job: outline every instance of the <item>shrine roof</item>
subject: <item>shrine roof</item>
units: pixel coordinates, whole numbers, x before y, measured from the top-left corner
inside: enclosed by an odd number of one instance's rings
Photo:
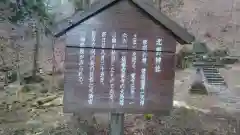
[[[59,37],[63,35],[69,31],[69,30],[73,29],[77,26],[82,24],[84,22],[90,18],[95,16],[102,12],[106,11],[109,8],[122,1],[128,1],[134,5],[135,7],[140,9],[143,11],[142,13],[146,14],[147,18],[151,19],[152,20],[157,24],[162,26],[171,32],[175,39],[181,44],[188,44],[192,43],[195,39],[195,37],[191,34],[184,28],[172,20],[164,14],[155,8],[153,8],[151,4],[147,1],[143,0],[100,0],[100,1],[94,4],[88,9],[84,11],[81,11],[77,12],[70,17],[67,18],[58,23],[53,27],[48,29],[52,32],[51,33],[56,37]]]

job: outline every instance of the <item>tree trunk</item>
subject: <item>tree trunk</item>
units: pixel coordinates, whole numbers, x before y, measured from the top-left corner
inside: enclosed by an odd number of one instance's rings
[[[163,0],[154,0],[155,6],[155,8],[161,11],[161,1]]]
[[[7,85],[8,85],[8,78],[7,80],[8,75],[7,72],[5,72],[4,77],[4,84]],[[6,64],[3,56],[1,54],[0,57],[2,61],[3,68],[7,67],[6,66]]]
[[[50,91],[54,91],[55,82],[53,81],[55,80],[56,66],[55,51],[55,45],[54,47],[55,43],[55,39],[56,41],[55,37],[53,37],[52,42],[52,75],[50,85]]]
[[[39,32],[40,27],[39,23],[37,20],[35,27],[36,45],[35,43],[34,49],[33,64],[32,77],[35,78],[38,70],[38,56],[39,52],[40,40],[40,32],[39,34],[40,30]]]
[[[85,9],[89,7],[89,0],[82,0],[82,9]]]
[[[21,85],[21,81],[20,68],[19,64],[20,62],[19,56],[20,50],[20,48],[17,44],[16,48],[16,52],[17,56],[16,61],[16,66],[17,70],[16,68],[17,72],[17,82],[20,86]]]
[[[0,54],[1,61],[2,59],[3,66],[5,66],[5,61],[3,56],[1,55]]]

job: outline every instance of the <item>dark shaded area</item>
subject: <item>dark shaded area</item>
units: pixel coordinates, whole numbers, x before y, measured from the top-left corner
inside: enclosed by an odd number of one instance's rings
[[[24,77],[23,78],[23,83],[28,84],[35,83],[39,83],[45,80],[40,76],[32,77],[34,76],[26,76]]]
[[[229,55],[229,51],[226,49],[219,49],[212,51],[209,55],[213,57],[225,57]]]
[[[203,83],[198,83],[196,82],[192,84],[190,89],[189,90],[190,93],[193,94],[199,94],[208,95],[208,93],[206,89],[206,88]]]
[[[12,83],[16,81],[17,79],[17,72],[15,71],[11,71],[7,72],[7,78],[10,84],[11,83]]]
[[[193,42],[193,52],[196,54],[205,54],[209,52],[209,49],[208,49],[206,44],[204,43],[199,42],[195,42],[194,44]]]
[[[186,49],[188,48],[183,47],[176,55],[176,68],[179,69],[184,69],[190,67],[192,64],[194,57],[192,50]]]
[[[240,61],[239,60],[238,58],[227,57],[223,57],[222,59],[221,57],[221,62],[225,64],[234,64]]]
[[[197,68],[196,71],[196,73],[193,84],[192,84],[190,89],[189,90],[190,93],[197,94],[208,94],[208,93],[205,86],[204,85],[203,81],[203,77],[201,73],[201,69],[199,68]]]

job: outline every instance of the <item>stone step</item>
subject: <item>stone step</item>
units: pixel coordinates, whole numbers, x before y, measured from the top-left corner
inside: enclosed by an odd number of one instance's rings
[[[204,75],[215,76],[220,76],[220,75],[219,71],[212,71],[214,72],[208,71],[203,71]]]
[[[219,75],[220,74],[218,70],[203,70],[203,73],[207,75]]]
[[[221,57],[221,61],[226,64],[233,64],[237,62],[238,60],[239,62],[239,58],[229,57],[230,56],[222,58]]]
[[[226,85],[226,83],[224,82],[214,82],[208,81],[206,82],[210,85]]]
[[[226,84],[224,80],[220,81],[215,81],[207,80],[207,83],[212,84]]]
[[[224,64],[217,62],[209,62],[201,61],[197,61],[193,63],[193,65],[204,66],[224,66]]]
[[[206,79],[211,80],[224,80],[224,78],[220,77],[207,77],[205,76]]]
[[[203,70],[218,70],[218,68],[214,67],[207,67],[203,68]]]
[[[204,77],[206,78],[207,82],[209,85],[222,86],[226,86],[226,81],[225,83],[224,79],[220,74],[217,68],[204,68],[203,71]]]
[[[216,62],[214,63],[219,63],[217,59],[199,59],[195,61],[198,62],[202,62],[211,63]]]
[[[222,64],[218,62],[213,60],[208,60],[210,61],[204,60],[195,60],[194,63],[199,63],[212,64]]]
[[[226,83],[207,83],[210,85],[217,85],[222,86],[226,86]]]
[[[208,74],[218,74],[220,72],[217,70],[203,70],[203,73]]]
[[[193,66],[198,67],[217,67],[221,68],[225,66],[224,65],[210,64],[204,64],[194,63]]]
[[[208,76],[213,75],[217,75],[218,76],[219,75],[220,77],[220,73],[219,72],[213,73],[215,72],[204,72],[204,75],[210,75]]]
[[[203,70],[218,70],[218,68],[214,67],[204,67]]]
[[[214,78],[218,79],[222,79],[224,78],[219,75],[218,76],[214,75],[216,76],[210,75],[204,75],[205,77],[211,79],[211,78],[215,79]]]
[[[203,71],[205,75],[206,74],[207,76],[208,73],[213,74],[217,74],[215,75],[219,74],[219,71],[211,70],[213,71]]]
[[[207,80],[218,81],[225,80],[222,78],[215,78],[205,77]]]
[[[209,73],[218,73],[220,72],[216,69],[203,69],[204,72]]]
[[[206,78],[207,81],[216,82],[222,81],[221,82],[225,80],[222,78]]]
[[[223,77],[221,76],[215,76],[209,75],[211,76],[207,75],[203,75],[205,76],[205,78],[213,79],[211,78],[215,79],[213,78],[219,79],[223,79]]]
[[[227,85],[224,79],[221,75],[218,69],[218,67],[203,67],[202,69],[204,78],[206,79],[206,83],[212,86],[215,86],[226,87]]]
[[[210,84],[224,84],[226,82],[224,80],[220,81],[214,81],[208,80],[206,81]]]
[[[225,66],[217,65],[203,65],[197,64],[193,64],[193,66],[198,68],[209,67],[217,67],[221,68]]]

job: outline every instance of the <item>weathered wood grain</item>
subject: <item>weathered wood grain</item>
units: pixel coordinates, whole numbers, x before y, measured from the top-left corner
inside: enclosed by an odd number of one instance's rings
[[[146,68],[147,68],[146,90],[145,91],[146,99],[145,104],[142,108],[140,105],[140,81],[141,69],[144,67],[142,63],[141,58],[142,52],[138,51],[137,53],[136,74],[136,81],[135,85],[136,91],[135,97],[133,99],[130,91],[131,84],[130,82],[131,74],[135,70],[131,67],[131,63],[132,55],[133,51],[122,51],[116,50],[115,73],[114,77],[115,79],[115,98],[112,104],[109,99],[110,83],[110,71],[111,55],[110,57],[111,50],[105,50],[106,54],[105,65],[105,71],[104,69],[105,77],[105,81],[103,86],[100,82],[100,53],[102,49],[95,49],[96,53],[95,65],[94,84],[94,98],[93,105],[90,105],[86,102],[88,101],[89,81],[89,69],[90,57],[89,53],[91,49],[84,49],[85,54],[84,57],[84,80],[83,84],[80,84],[78,74],[79,68],[78,59],[80,54],[79,52],[79,48],[66,48],[65,73],[65,98],[64,102],[66,111],[74,111],[69,108],[76,105],[80,107],[79,109],[94,110],[95,109],[99,111],[109,111],[134,112],[138,111],[145,112],[160,111],[171,108],[172,101],[174,80],[174,63],[175,55],[171,53],[162,53],[162,61],[161,66],[163,71],[159,73],[154,73],[155,61],[155,52],[148,52],[148,56]],[[126,87],[124,92],[125,98],[125,106],[119,106],[120,82],[121,74],[120,69],[121,54],[127,56],[127,60],[126,79],[125,83]]]
[[[85,31],[86,35],[86,40],[85,47],[91,47],[91,33],[93,29],[97,32],[96,43],[97,41],[96,47],[101,47],[101,32],[107,32],[106,48],[111,48],[111,34],[115,31],[117,34],[117,44],[116,48],[123,48],[132,49],[132,46],[131,46],[133,34],[137,34],[137,43],[138,45],[136,49],[141,50],[142,40],[147,39],[149,43],[148,50],[155,50],[156,39],[159,38],[163,39],[162,51],[169,52],[175,52],[176,48],[176,41],[171,32],[167,30],[162,26],[157,24],[153,21],[147,18],[145,14],[143,14],[141,10],[134,7],[131,3],[127,1],[123,1],[109,8],[106,12],[102,12],[95,16],[85,21],[80,25],[76,26],[75,28],[70,30],[66,35],[67,39],[66,41],[68,46],[79,46],[80,42],[80,34]],[[123,46],[121,40],[121,34],[125,33],[125,31],[128,35],[128,46]]]
[[[86,20],[79,25],[67,32],[66,37],[66,42],[67,46],[65,56],[65,60],[64,111],[69,112],[93,111],[134,113],[148,113],[153,112],[164,113],[171,110],[173,99],[173,93],[175,62],[176,40],[171,32],[151,19],[146,19],[146,16],[141,9],[135,8],[133,3],[128,1],[122,1],[104,11]],[[114,63],[115,70],[114,75],[114,98],[112,102],[110,99],[110,95],[111,65],[112,39],[112,35],[116,32],[116,45],[114,49],[116,53],[116,59]],[[95,53],[96,55],[94,59],[95,65],[93,81],[93,104],[88,104],[90,72],[90,56],[92,49],[95,49]],[[122,107],[119,102],[120,98],[121,63],[122,56],[126,56],[126,74],[124,94],[124,104]],[[140,105],[141,70],[146,67],[145,96],[145,102],[143,106]],[[82,66],[83,71],[81,76],[83,79],[82,84],[79,78],[79,71],[81,66],[79,65],[80,49],[84,49],[84,62]],[[104,84],[102,84],[100,80],[101,72],[101,52],[104,48],[105,53],[104,62]],[[155,71],[155,65],[156,53],[161,53],[161,72],[157,73]],[[131,94],[131,74],[136,72],[135,83],[135,95]],[[132,68],[132,53],[136,51],[136,69]],[[142,54],[144,50],[147,54],[147,62],[144,66],[142,62]],[[161,49],[156,52],[156,42],[158,39],[162,39]],[[105,47],[102,47],[102,32],[106,32]],[[133,38],[136,33],[136,48],[133,47]],[[145,51],[143,45],[143,40],[147,40],[147,48]],[[127,34],[126,42],[123,43],[122,34]],[[92,32],[96,30],[96,36],[93,41]],[[83,37],[85,37],[85,42],[82,42]]]

